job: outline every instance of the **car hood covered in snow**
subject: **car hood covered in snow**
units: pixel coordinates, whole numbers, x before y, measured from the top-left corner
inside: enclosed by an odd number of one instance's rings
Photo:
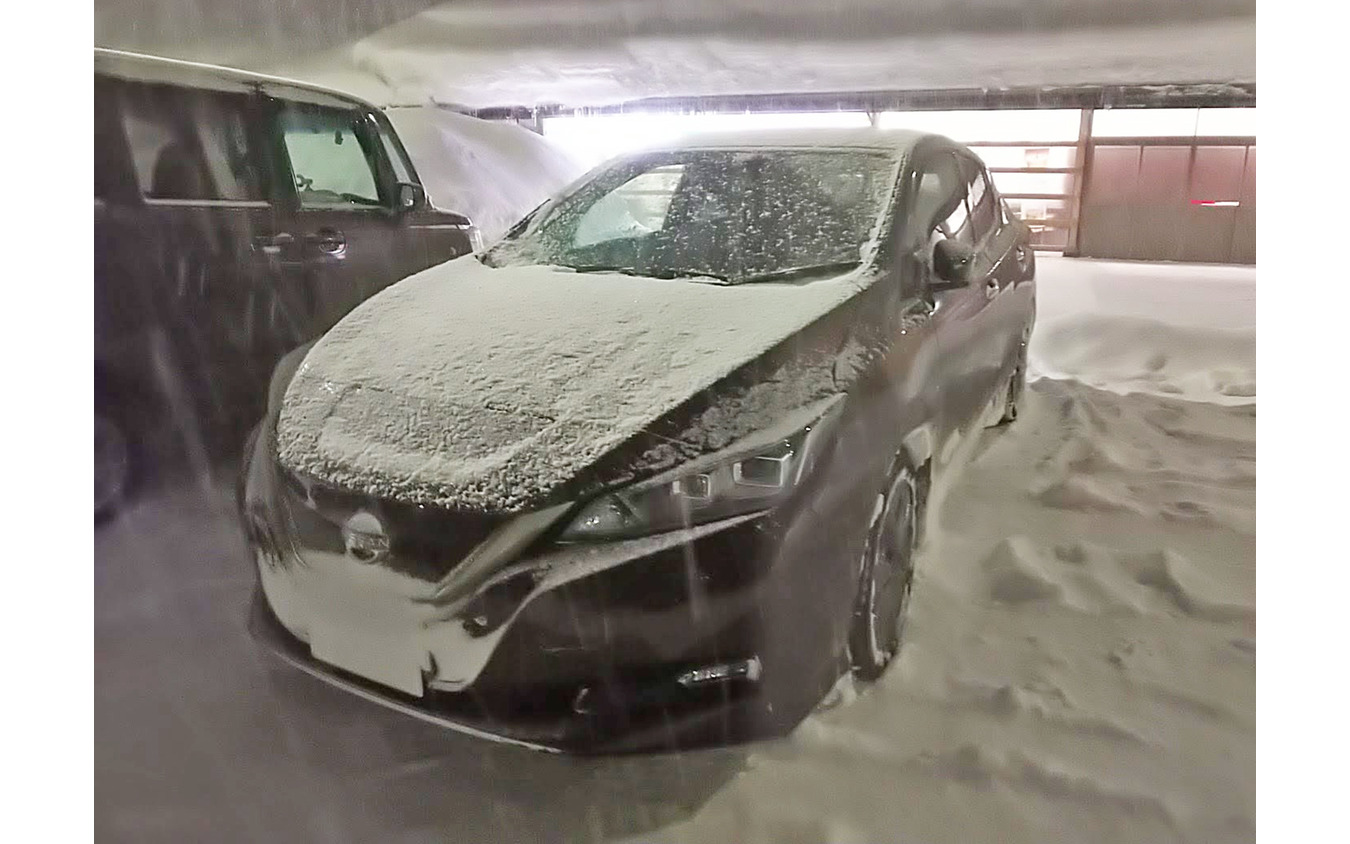
[[[540,506],[576,476],[674,410],[859,293],[872,278],[861,271],[808,283],[766,283],[731,286],[533,267],[492,269],[467,256],[401,281],[357,308],[313,347],[285,392],[277,428],[278,457],[287,469],[361,493],[459,509],[512,513]],[[738,402],[736,410],[706,404],[700,425],[735,416],[731,429],[758,423],[753,403]],[[817,397],[788,390],[788,402]],[[774,399],[771,414],[781,409],[784,399]],[[702,438],[716,447],[725,437]]]

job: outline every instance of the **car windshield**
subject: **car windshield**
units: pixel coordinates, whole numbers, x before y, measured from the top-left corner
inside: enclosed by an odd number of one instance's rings
[[[521,226],[482,258],[490,266],[555,265],[582,271],[609,271],[661,278],[694,278],[736,283],[845,268],[861,263],[894,184],[895,159],[886,153],[855,150],[770,150],[764,151],[690,150],[631,157],[604,169],[548,211],[540,220]]]

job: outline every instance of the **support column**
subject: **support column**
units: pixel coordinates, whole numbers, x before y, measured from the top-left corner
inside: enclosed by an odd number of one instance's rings
[[[1079,132],[1076,148],[1074,182],[1069,211],[1069,226],[1065,251],[1065,256],[1076,257],[1079,253],[1079,232],[1081,212],[1086,183],[1091,169],[1092,145],[1091,140],[1094,110],[1090,108],[1081,109]]]

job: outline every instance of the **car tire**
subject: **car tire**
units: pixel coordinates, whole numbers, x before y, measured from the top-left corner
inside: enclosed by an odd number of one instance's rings
[[[881,676],[899,650],[914,580],[914,559],[918,544],[922,486],[916,472],[906,464],[900,462],[890,475],[885,491],[879,495],[870,524],[861,569],[859,595],[849,636],[849,663],[854,676],[861,680],[872,681]]]
[[[96,522],[105,520],[113,515],[131,494],[134,478],[133,449],[125,428],[119,421],[108,415],[95,411],[94,449],[95,476],[94,481],[94,515]]]

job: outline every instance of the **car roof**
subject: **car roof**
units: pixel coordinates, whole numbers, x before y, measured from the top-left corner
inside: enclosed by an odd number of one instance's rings
[[[846,129],[794,129],[748,130],[702,134],[652,148],[648,150],[723,149],[769,149],[852,148],[882,151],[907,155],[923,139],[941,137],[931,133],[909,130],[886,130],[867,127]]]
[[[376,106],[350,94],[306,82],[215,65],[103,48],[94,47],[95,73],[132,81],[168,84],[222,91],[251,90],[259,84],[286,88],[293,92],[304,92],[376,110]]]

